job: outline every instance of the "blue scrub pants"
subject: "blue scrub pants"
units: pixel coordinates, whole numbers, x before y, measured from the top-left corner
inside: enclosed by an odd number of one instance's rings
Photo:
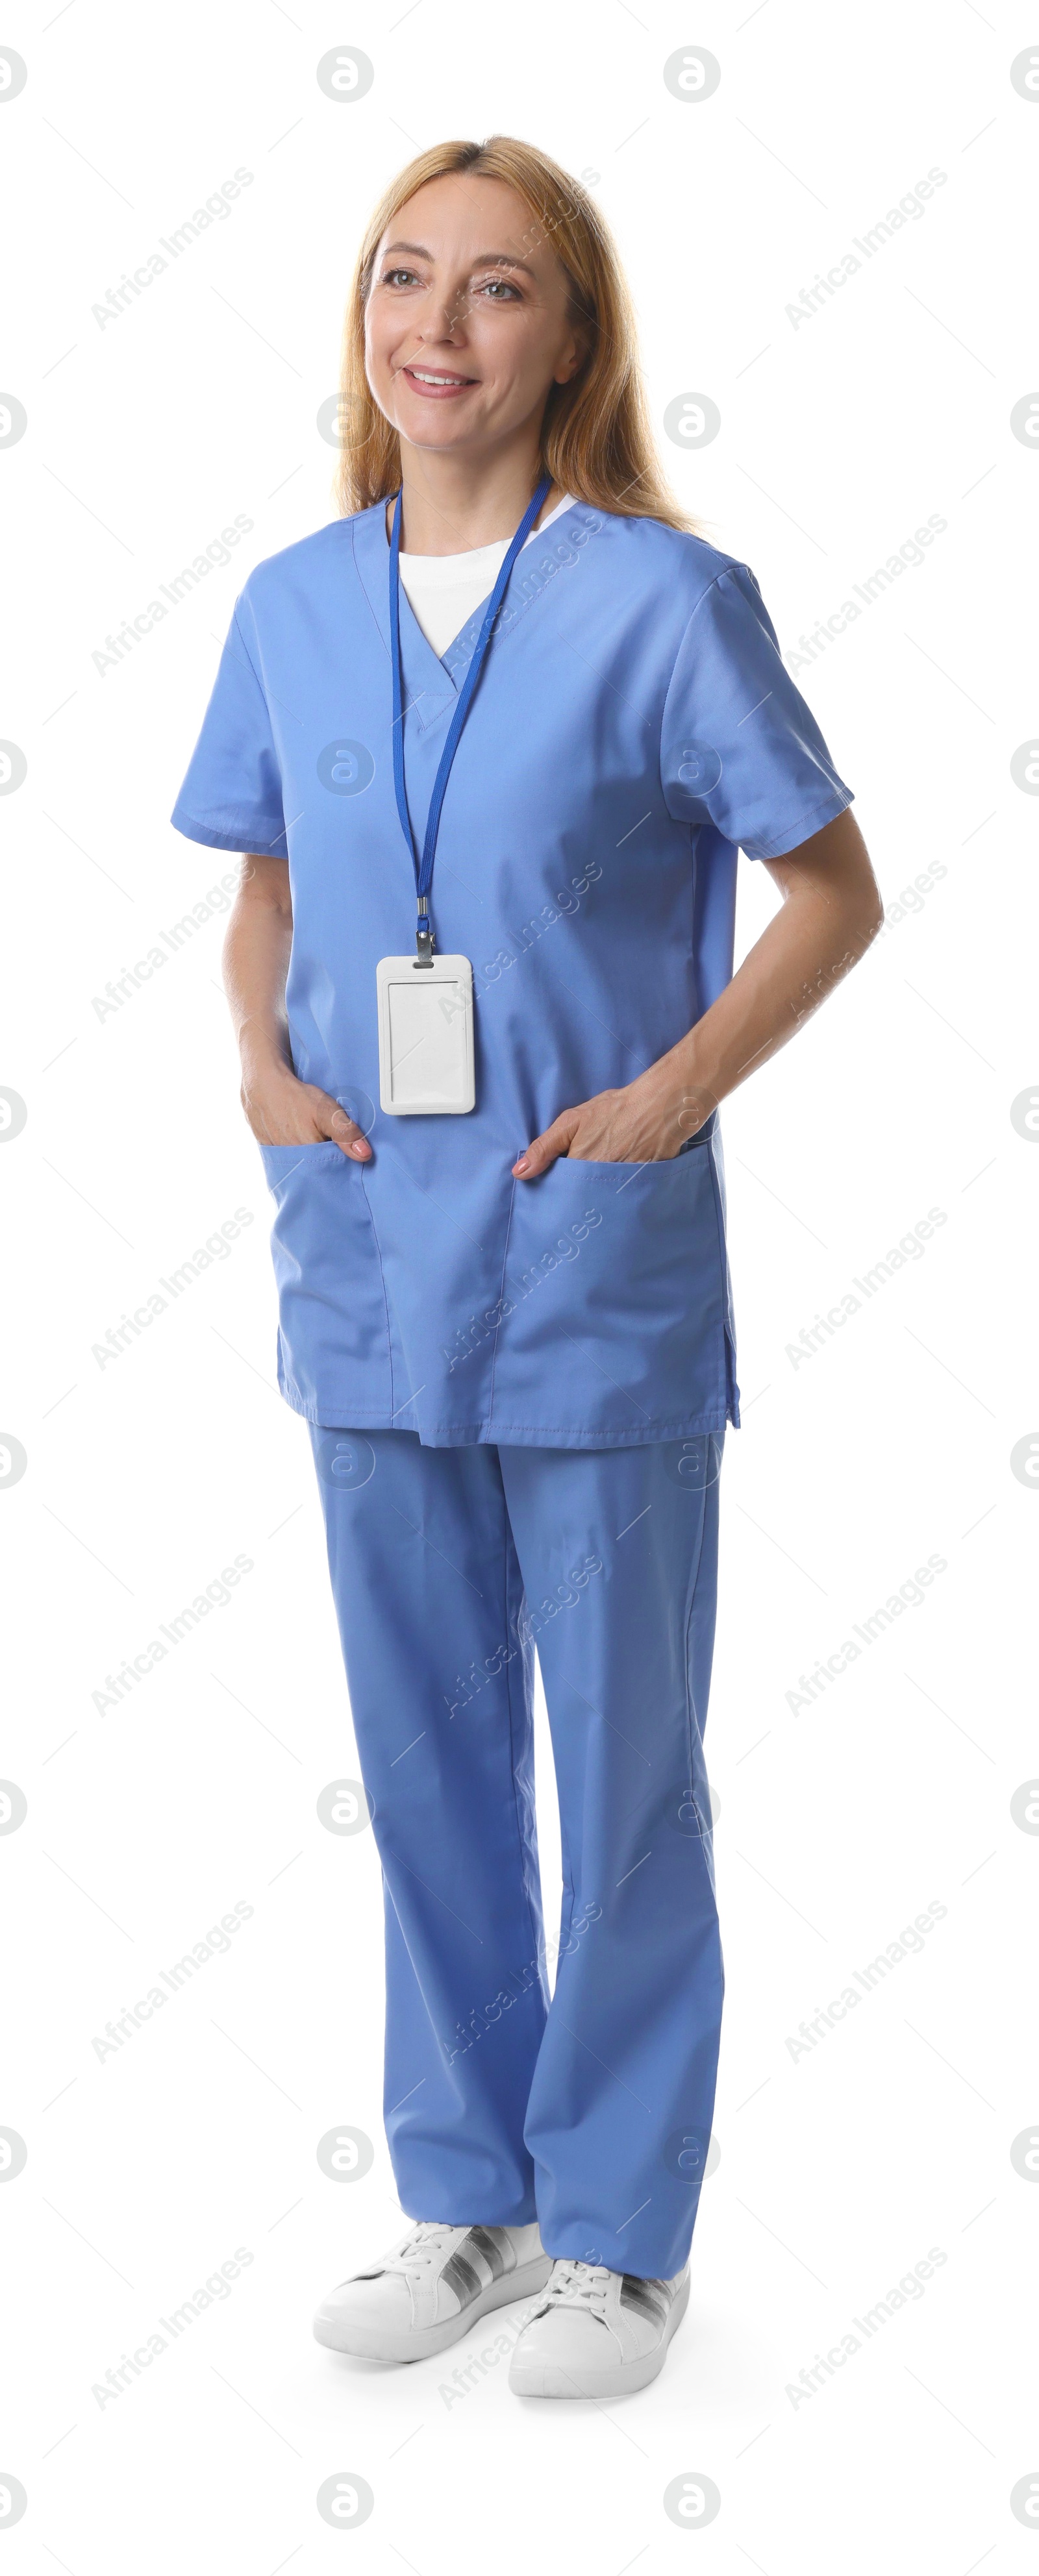
[[[688,2256],[712,2119],[723,1987],[703,1738],[714,1637],[720,1436],[594,1451],[482,1445],[433,1448],[406,1431],[313,1430],[331,1573],[361,1767],[384,1875],[387,2003],[384,2116],[399,2198],[410,2217],[460,2225],[538,2222],[546,2251],[649,2277],[676,2275]],[[549,2002],[533,1797],[533,1647],[542,1671],[558,1786],[564,1883],[556,1987]]]

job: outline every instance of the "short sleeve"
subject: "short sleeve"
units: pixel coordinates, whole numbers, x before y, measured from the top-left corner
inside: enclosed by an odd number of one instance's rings
[[[754,576],[747,565],[731,565],[705,590],[685,630],[667,695],[662,726],[661,773],[666,805],[675,819],[710,825],[753,858],[774,858],[794,849],[850,805],[852,792],[838,775],[819,727],[782,661],[776,635]]]
[[[251,622],[247,598],[243,593],[236,606],[202,727],[170,820],[188,838],[219,849],[287,857],[280,770],[266,698],[245,640],[245,629]]]

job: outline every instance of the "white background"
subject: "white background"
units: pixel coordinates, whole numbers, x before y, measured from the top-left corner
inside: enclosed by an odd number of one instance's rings
[[[29,81],[1,110],[7,254],[21,241],[1,372],[29,424],[0,458],[7,573],[0,730],[29,763],[2,815],[7,982],[1,1079],[29,1109],[3,1153],[7,1308],[0,1417],[29,1462],[3,1499],[10,1583],[3,1771],[29,1803],[3,1847],[8,1994],[0,2119],[26,2140],[26,2168],[0,2192],[8,2356],[0,2465],[29,2495],[0,2544],[10,2570],[106,2571],[526,2568],[815,2571],[1032,2566],[1037,2543],[1008,2500],[1039,2454],[1017,2317],[1039,2198],[1009,2152],[1039,2116],[1021,1966],[1039,1846],[1009,1810],[1037,1762],[1031,1655],[1013,1638],[1039,1503],[1009,1457],[1039,1422],[1024,1304],[1038,1159],[1009,1108],[1036,1085],[1034,812],[1009,763],[1038,722],[1024,611],[1036,465],[1009,412],[1039,379],[1031,284],[1012,262],[1033,213],[1039,110],[1014,92],[1008,67],[1037,28],[997,0],[874,7],[598,5],[340,7],[184,1],[174,14],[76,0],[7,15]],[[155,978],[102,1020],[92,1001],[225,871],[167,825],[238,589],[252,564],[335,515],[316,411],[335,386],[345,284],[373,197],[415,147],[501,128],[536,141],[595,188],[632,278],[665,467],[711,539],[752,564],[787,655],[933,513],[948,523],[925,557],[797,675],[847,781],[889,906],[932,861],[946,870],[804,1034],[724,1111],[745,1429],[726,1444],[718,1653],[708,1736],[728,1990],[716,2124],[721,2158],[700,2203],[690,2313],[657,2385],[612,2409],[519,2405],[498,2362],[448,2406],[440,2389],[484,2340],[403,2373],[337,2361],[309,2339],[316,2298],[402,2231],[381,2129],[381,1929],[375,1846],[325,1831],[315,1800],[356,1764],[306,1432],[276,1397],[267,1192],[242,1116],[212,917]],[[100,2062],[91,2039],[239,1899],[254,1913],[164,2012]],[[90,656],[240,512],[254,523],[234,556],[102,677]],[[253,1216],[230,1252],[104,1369],[92,1346],[240,1206]],[[231,1601],[106,1711],[92,1694],[239,1553],[253,1564]],[[241,165],[254,175],[233,208],[103,329],[90,308]],[[103,2408],[91,2389],[241,2245],[253,2256],[230,2293]],[[948,1912],[847,2020],[794,2059],[786,2040],[932,1900]],[[946,185],[798,329],[785,308],[934,166]],[[800,1708],[787,1695],[932,1554],[946,1565],[922,1601]],[[795,1366],[797,1337],[934,1206],[947,1221],[839,1330]],[[947,2257],[925,2287],[799,2404],[787,2392],[933,2246]],[[319,2171],[317,2140],[346,2121],[375,2141],[372,2171],[346,2188]],[[317,86],[316,63],[334,45],[362,47],[376,74],[366,97],[336,105]],[[692,390],[718,403],[717,439],[689,454],[662,435],[664,406]],[[363,2529],[330,2528],[314,2497],[339,2470],[364,2477],[376,2500]],[[666,58],[695,42],[722,64],[714,97],[684,104],[664,86]],[[709,2529],[668,2518],[664,2488],[703,2472],[722,2496]],[[772,907],[767,878],[742,865],[741,950]]]

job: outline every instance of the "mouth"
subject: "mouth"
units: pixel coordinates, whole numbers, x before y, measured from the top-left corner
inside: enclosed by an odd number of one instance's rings
[[[408,363],[400,370],[421,398],[437,400],[456,398],[478,380],[461,374]]]

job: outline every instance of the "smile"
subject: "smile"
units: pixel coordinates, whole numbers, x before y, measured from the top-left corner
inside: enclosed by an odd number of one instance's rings
[[[476,380],[463,376],[406,364],[402,371],[415,388],[425,397],[440,398],[454,395],[468,388]]]

